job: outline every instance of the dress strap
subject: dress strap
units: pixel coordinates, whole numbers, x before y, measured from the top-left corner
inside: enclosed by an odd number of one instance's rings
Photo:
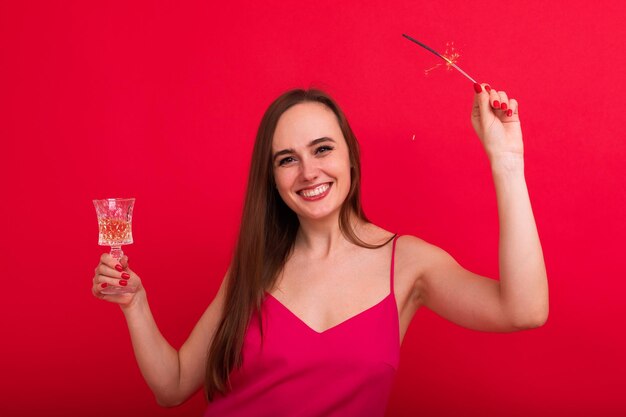
[[[395,253],[396,243],[397,239],[401,236],[397,233],[393,239],[392,254],[391,260],[390,275],[390,291],[393,296],[394,293],[394,267]]]

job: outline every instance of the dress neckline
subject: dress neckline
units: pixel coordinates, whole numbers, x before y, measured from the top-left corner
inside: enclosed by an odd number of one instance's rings
[[[322,331],[319,331],[313,328],[288,308],[280,301],[270,293],[266,291],[265,294],[283,309],[287,311],[290,315],[296,319],[309,330],[319,335],[325,334],[333,330],[354,320],[381,305],[387,300],[392,298],[393,292],[388,293],[385,297],[373,305],[338,323]]]
[[[398,309],[395,301],[394,286],[394,266],[396,242],[400,235],[395,234],[386,244],[393,241],[390,268],[390,289],[388,294],[382,299],[373,305],[354,315],[322,331],[319,331],[313,328],[288,308],[268,291],[264,293],[271,299],[281,308],[285,310],[293,317],[310,331],[318,335],[322,335],[327,333],[364,315],[379,306],[384,304],[385,301],[390,299],[394,301],[394,309]]]

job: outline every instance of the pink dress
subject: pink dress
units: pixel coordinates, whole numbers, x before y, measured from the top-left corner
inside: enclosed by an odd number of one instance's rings
[[[398,366],[400,348],[398,311],[393,289],[396,236],[393,241],[390,271],[390,293],[382,300],[373,306],[321,333],[312,329],[268,292],[261,307],[264,327],[264,342],[262,346],[257,317],[255,313],[245,334],[243,350],[243,366],[231,373],[232,390],[224,396],[218,395],[208,406],[204,417],[218,416],[301,417],[367,417],[384,416],[394,378]]]

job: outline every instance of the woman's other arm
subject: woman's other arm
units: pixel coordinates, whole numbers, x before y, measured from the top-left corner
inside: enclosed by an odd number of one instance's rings
[[[127,257],[124,257],[121,262],[126,273],[130,274],[129,285],[133,282],[138,289],[131,297],[125,294],[100,296],[108,301],[117,302],[120,306],[126,319],[136,359],[142,375],[155,396],[157,403],[162,406],[169,407],[181,404],[201,387],[204,382],[207,352],[222,315],[223,306],[227,277],[224,278],[216,296],[201,317],[188,338],[178,351],[172,347],[162,335],[152,315],[145,292],[140,279],[128,266]],[[112,259],[108,259],[106,254],[102,256],[105,263],[115,263]],[[131,302],[123,302],[129,297]]]

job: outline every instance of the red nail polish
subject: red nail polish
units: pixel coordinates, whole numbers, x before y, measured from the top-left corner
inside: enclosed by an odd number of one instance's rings
[[[501,109],[503,110],[507,110],[508,107],[506,103],[501,103]]]
[[[498,108],[500,108],[500,102],[497,100],[496,99],[493,103],[493,107],[497,109]]]
[[[507,116],[510,117],[511,117],[513,113],[512,109],[509,109],[507,112]]]
[[[125,280],[120,280],[119,282],[120,286],[127,286],[128,282]]]
[[[491,91],[491,87],[489,85],[485,85],[485,89],[488,93],[489,92]]]
[[[477,94],[481,92],[482,90],[482,88],[480,84],[478,83],[474,83],[474,87],[475,91]]]
[[[116,266],[115,264],[115,268],[116,270],[121,272],[122,270],[123,272],[123,268],[121,264],[117,264]]]
[[[105,288],[109,285],[106,283],[102,283],[101,286],[101,288]]]
[[[121,278],[128,279],[130,278],[130,275],[127,273],[125,272],[121,274]]]

